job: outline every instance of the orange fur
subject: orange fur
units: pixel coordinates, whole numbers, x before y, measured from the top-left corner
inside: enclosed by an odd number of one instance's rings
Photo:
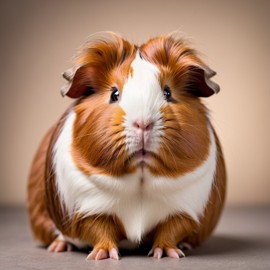
[[[106,92],[110,91],[113,86],[117,86],[120,92],[122,90],[125,80],[130,72],[130,65],[136,54],[136,46],[115,35],[112,40],[100,40],[97,42],[90,42],[78,56],[76,63],[80,68],[76,72],[67,95],[76,98],[84,95],[88,92],[87,88],[90,88],[90,91],[99,94],[105,91]]]
[[[93,216],[84,218],[84,217],[79,215],[75,215],[71,221],[70,230],[70,234],[73,238],[77,238],[87,242],[88,243],[93,246],[97,249],[101,249],[108,250],[113,248],[117,248],[120,241],[125,238],[125,231],[119,219],[115,216],[102,215],[98,216]]]
[[[70,97],[84,96],[74,103],[57,124],[46,136],[40,147],[34,160],[29,179],[28,190],[28,201],[30,217],[33,232],[36,238],[48,245],[56,236],[56,228],[65,235],[85,241],[92,245],[97,249],[109,250],[117,247],[120,240],[126,238],[124,227],[118,217],[102,214],[85,218],[77,212],[70,218],[61,204],[55,181],[53,162],[53,148],[63,126],[66,117],[72,108],[76,113],[76,118],[73,130],[72,157],[78,168],[86,174],[104,174],[118,176],[132,172],[136,169],[125,149],[125,139],[123,123],[125,113],[117,104],[109,104],[112,87],[117,86],[121,93],[126,78],[133,75],[133,70],[130,65],[135,56],[137,47],[114,35],[113,40],[101,41],[90,43],[77,58],[78,69],[72,81],[68,94]],[[173,100],[166,106],[162,108],[164,129],[163,140],[157,153],[153,155],[153,164],[147,166],[152,174],[174,178],[181,176],[195,169],[207,159],[209,152],[210,141],[208,130],[209,121],[207,117],[207,110],[198,97],[194,95],[193,88],[196,84],[198,79],[196,72],[205,66],[194,50],[189,48],[183,41],[164,36],[150,41],[139,48],[143,58],[157,65],[161,71],[160,78],[161,90],[166,84],[171,88]],[[218,220],[223,207],[226,187],[226,172],[221,147],[215,134],[217,145],[217,163],[215,179],[208,202],[199,224],[195,222],[185,213],[180,213],[170,216],[163,222],[157,225],[148,236],[152,240],[154,248],[159,247],[164,249],[175,248],[178,242],[186,241],[194,245],[199,245],[210,235]],[[90,96],[83,95],[89,94],[87,87],[92,91]]]
[[[195,91],[196,89],[202,87],[201,81],[202,77],[201,76],[200,70],[204,70],[208,69],[204,63],[200,59],[196,50],[192,49],[188,43],[184,40],[175,38],[171,35],[167,36],[162,36],[150,40],[140,47],[141,53],[144,58],[158,66],[161,73],[160,76],[160,80],[161,86],[168,85],[175,90],[175,94],[179,97],[179,94],[191,95],[195,93],[195,95],[200,94]],[[201,96],[205,96],[201,92]],[[195,87],[199,85],[200,87]]]
[[[56,228],[47,211],[47,206],[45,202],[45,176],[46,158],[48,147],[50,140],[52,134],[55,128],[51,128],[44,138],[35,156],[31,169],[29,177],[28,186],[28,209],[31,227],[34,235],[35,239],[47,245],[51,243],[55,239],[56,235]]]
[[[194,97],[188,90],[190,83],[194,80],[193,67],[204,65],[198,57],[196,51],[192,49],[182,40],[176,40],[171,37],[161,36],[161,37],[153,39],[144,44],[140,47],[141,53],[144,58],[158,66],[161,72],[160,77],[161,88],[168,84],[172,92],[173,101],[168,103],[166,107],[162,108],[164,127],[164,134],[158,155],[153,166],[150,166],[150,171],[155,175],[162,175],[172,177],[177,177],[193,170],[197,167],[207,158],[210,141],[207,128],[208,120],[206,116],[207,110],[198,98]]]
[[[74,139],[72,151],[74,160],[78,167],[88,175],[99,173],[114,175],[121,175],[132,172],[133,168],[128,167],[128,155],[125,149],[125,137],[122,133],[124,129],[122,125],[123,121],[124,113],[120,107],[114,104],[107,106],[107,95],[101,96],[101,95],[84,101],[76,107],[77,119],[74,126]],[[92,110],[91,106],[94,102],[95,105]],[[82,123],[82,119],[86,119]],[[86,112],[87,116],[84,115]]]
[[[164,132],[157,159],[153,166],[150,166],[150,171],[155,175],[162,175],[176,178],[189,172],[195,169],[205,161],[208,155],[210,141],[207,126],[208,121],[205,115],[206,109],[198,100],[194,100],[190,98],[187,98],[178,104],[171,104],[163,109],[164,114],[163,118],[164,126]]]
[[[190,218],[188,216],[181,214],[178,215],[170,216],[163,222],[156,227],[153,233],[153,249],[157,247],[164,249],[177,248],[178,243],[182,242],[185,237],[194,233],[198,228],[198,224]]]

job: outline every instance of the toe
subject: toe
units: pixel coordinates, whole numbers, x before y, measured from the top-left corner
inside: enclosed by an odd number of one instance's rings
[[[73,251],[73,246],[71,244],[67,243],[67,251],[69,252]]]
[[[115,248],[111,248],[113,249],[109,250],[109,256],[110,258],[115,260],[119,260],[118,250]]]
[[[88,256],[87,256],[86,260],[95,260],[95,258],[97,254],[98,250],[92,250]]]
[[[166,254],[168,257],[178,259],[182,257],[185,257],[185,254],[181,251],[183,250],[179,249],[169,248],[170,249],[166,249]]]
[[[96,258],[95,256],[95,260],[101,260],[109,258],[108,257],[108,252],[106,250],[100,249],[97,253]]]
[[[166,254],[168,257],[178,259],[179,257],[179,256],[175,249],[169,248],[171,249],[166,249]]]
[[[57,244],[57,242],[55,241],[53,242],[49,245],[48,250],[50,252],[54,252],[56,248]]]
[[[164,253],[167,257],[177,259],[184,257],[185,257],[185,255],[181,249],[173,248],[161,248],[157,247],[155,248],[150,250],[149,254],[148,252],[148,256],[154,255],[153,256],[153,258],[159,259],[162,258],[162,257]]]
[[[56,249],[55,247],[55,252],[62,252],[66,250],[67,245],[65,241],[59,241],[57,244]]]
[[[57,252],[72,251],[72,245],[66,241],[63,235],[61,234],[49,245],[48,250],[50,252]]]
[[[48,251],[51,252],[57,252],[70,251],[72,250],[71,245],[69,245],[66,241],[62,241],[56,240],[48,247]]]
[[[153,258],[160,259],[162,257],[163,251],[162,249],[157,247],[157,249],[156,247],[153,251]]]
[[[86,260],[101,260],[109,258],[117,260],[119,259],[118,252],[116,248],[112,248],[112,249],[108,251],[109,250],[101,249],[95,249],[87,256]]]

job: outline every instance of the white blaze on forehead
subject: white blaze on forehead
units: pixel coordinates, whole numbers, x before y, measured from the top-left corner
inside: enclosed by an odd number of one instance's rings
[[[125,120],[123,124],[125,129],[124,133],[126,136],[126,144],[127,150],[131,153],[138,150],[138,141],[134,135],[133,124],[139,121],[148,124],[152,123],[153,127],[150,145],[147,150],[157,152],[163,132],[162,127],[163,123],[161,109],[166,104],[159,81],[160,70],[156,66],[145,60],[140,57],[139,53],[137,53],[136,57],[131,65],[132,71],[123,88],[119,104],[125,112]]]
[[[160,71],[156,66],[149,62],[141,58],[139,52],[138,52],[134,60],[131,65],[132,71],[125,84],[124,85],[120,102],[119,104],[125,112],[127,120],[132,122],[136,121],[140,119],[146,121],[155,121],[157,116],[160,112],[160,108],[164,105],[165,101],[162,94],[161,87],[159,81],[159,77]]]

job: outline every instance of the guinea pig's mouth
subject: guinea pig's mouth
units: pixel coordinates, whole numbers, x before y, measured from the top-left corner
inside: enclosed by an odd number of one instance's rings
[[[154,153],[143,148],[131,154],[130,159],[134,159],[137,163],[147,163],[150,159],[150,158],[155,156],[155,154]]]

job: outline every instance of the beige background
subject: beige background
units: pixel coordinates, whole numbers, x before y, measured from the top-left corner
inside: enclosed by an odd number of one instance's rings
[[[97,31],[110,30],[120,32],[125,37],[139,44],[151,37],[178,29],[185,33],[205,56],[207,62],[218,74],[215,79],[221,86],[221,93],[206,100],[212,111],[213,122],[218,132],[224,148],[229,180],[227,200],[229,205],[256,204],[270,204],[270,165],[269,161],[270,147],[270,109],[269,64],[270,34],[269,27],[270,1],[105,1],[34,1],[1,1],[0,6],[1,51],[0,66],[0,108],[1,128],[0,173],[0,204],[21,204],[25,202],[26,181],[32,157],[44,133],[65,109],[70,102],[68,98],[62,99],[58,91],[63,83],[60,73],[70,66],[70,60],[76,49],[89,35]]]

